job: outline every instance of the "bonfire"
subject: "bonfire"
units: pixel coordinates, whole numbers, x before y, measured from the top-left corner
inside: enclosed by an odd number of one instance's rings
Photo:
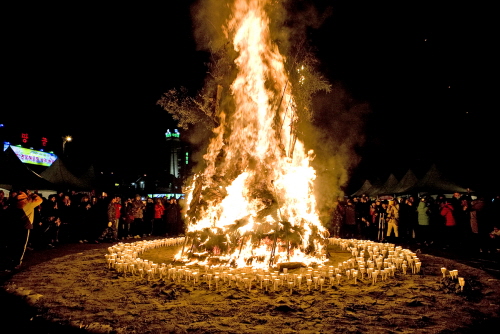
[[[187,226],[186,241],[176,260],[194,264],[217,264],[235,267],[263,267],[286,263],[306,266],[326,262],[326,251],[325,238],[329,234],[320,221],[316,200],[313,192],[316,173],[310,162],[314,159],[314,151],[306,149],[303,143],[297,136],[297,126],[304,109],[294,95],[307,85],[307,67],[296,62],[286,67],[292,61],[281,54],[271,37],[269,11],[277,2],[257,0],[237,0],[230,6],[231,12],[223,28],[224,34],[235,55],[233,62],[235,73],[226,93],[226,103],[215,108],[216,126],[204,157],[205,168],[195,176],[186,188],[186,218]]]

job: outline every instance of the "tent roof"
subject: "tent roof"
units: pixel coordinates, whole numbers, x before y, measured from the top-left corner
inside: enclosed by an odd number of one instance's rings
[[[42,177],[57,186],[76,190],[89,190],[93,189],[94,173],[93,166],[90,167],[89,170],[80,177],[78,177],[71,173],[61,159],[57,159],[54,163],[43,172],[41,174]]]
[[[411,169],[410,168],[396,186],[392,189],[391,188],[392,193],[396,194],[400,194],[407,193],[407,190],[411,188],[413,186],[418,182],[418,178],[415,175]]]
[[[468,190],[452,182],[444,177],[440,170],[439,171],[437,167],[434,163],[425,175],[414,185],[406,190],[407,193],[414,192],[422,192],[435,194],[444,193],[465,192]]]
[[[373,194],[368,194],[371,196],[378,195],[382,195],[393,194],[392,190],[399,182],[395,176],[393,175],[395,174],[390,174],[388,178],[384,184],[378,189],[377,188],[377,192]]]
[[[371,182],[369,180],[365,180],[361,188],[351,195],[352,196],[359,196],[367,192],[372,186]]]
[[[4,151],[0,152],[0,185],[6,189],[20,189],[20,188],[53,190],[55,186],[33,171],[20,160],[10,146]]]

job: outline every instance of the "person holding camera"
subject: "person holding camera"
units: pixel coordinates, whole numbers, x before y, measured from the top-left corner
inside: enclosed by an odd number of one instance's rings
[[[6,262],[6,270],[19,269],[22,263],[26,249],[28,245],[31,230],[33,229],[33,224],[35,217],[35,209],[44,201],[38,194],[28,191],[21,191],[17,193],[15,205],[13,205],[8,209],[6,230],[8,236],[7,241],[5,258]]]

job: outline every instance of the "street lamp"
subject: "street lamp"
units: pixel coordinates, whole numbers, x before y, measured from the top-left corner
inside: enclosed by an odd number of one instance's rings
[[[62,145],[63,150],[62,153],[64,154],[66,142],[68,142],[72,141],[72,137],[70,136],[67,136],[63,137],[63,147]]]

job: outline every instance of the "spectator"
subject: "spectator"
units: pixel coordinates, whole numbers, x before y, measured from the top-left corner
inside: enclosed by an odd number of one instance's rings
[[[144,227],[143,236],[150,236],[153,232],[153,221],[155,217],[155,203],[153,199],[148,197],[146,201],[146,204],[144,212]]]
[[[177,236],[183,233],[183,229],[182,222],[180,218],[180,209],[175,198],[170,198],[169,204],[166,208],[165,215],[166,215],[167,227],[170,232],[168,232],[170,235]]]
[[[121,222],[122,222],[121,231],[121,238],[123,239],[127,238],[131,238],[133,233],[132,228],[134,217],[132,211],[132,199],[128,198],[122,207]]]
[[[415,240],[417,225],[418,227],[418,218],[417,207],[418,203],[415,203],[415,196],[410,196],[400,204],[400,217],[399,232],[400,234],[406,242],[411,243]]]
[[[132,227],[131,226],[134,236],[134,238],[140,238],[143,234],[144,229],[143,222],[145,205],[141,198],[141,196],[137,194],[134,200],[132,200],[131,205],[131,211],[132,215],[134,218],[133,222]]]
[[[332,217],[331,230],[330,232],[332,237],[336,238],[340,238],[343,225],[344,225],[345,208],[345,204],[338,198],[336,202],[336,204],[333,210]]]
[[[343,238],[356,238],[357,234],[357,229],[356,222],[357,224],[355,205],[354,207],[354,202],[349,198],[347,198],[346,202],[345,211],[343,231],[342,234],[343,234]]]
[[[108,226],[105,228],[106,234],[109,227],[110,228],[111,228],[113,233],[112,240],[117,241],[118,239],[118,235],[119,219],[117,219],[118,214],[117,213],[117,209],[116,205],[117,197],[113,197],[109,202],[107,209]],[[105,235],[101,234],[101,238],[105,237],[103,236]],[[107,235],[106,238],[108,238]]]
[[[498,226],[496,224],[493,228],[493,229],[494,230],[489,233],[490,241],[488,249],[488,252],[500,252],[500,230]]]
[[[114,227],[112,222],[108,222],[108,224],[102,232],[99,238],[98,237],[99,242],[113,242],[117,241],[115,237],[116,234],[117,236],[117,232]]]
[[[16,197],[17,202],[9,208],[6,226],[6,235],[8,235],[6,249],[6,255],[1,257],[6,263],[7,270],[18,269],[22,265],[22,261],[29,241],[30,232],[33,228],[33,224],[35,216],[35,208],[44,202],[42,198],[36,194],[33,194],[29,191],[24,192],[20,191]]]
[[[115,203],[114,203],[116,211],[115,210],[116,214],[115,218],[116,220],[115,228],[117,233],[116,238],[117,240],[121,237],[120,232],[121,219],[122,211],[121,197],[117,196],[115,198]]]
[[[164,217],[165,207],[161,198],[157,198],[156,200],[155,198],[154,209],[153,234],[159,236],[165,236],[167,233],[166,223]]]
[[[78,206],[76,211],[78,215],[77,219],[75,220],[77,225],[76,229],[77,237],[76,239],[81,243],[85,243],[96,240],[96,236],[94,232],[93,217],[93,207],[89,197],[87,196],[83,196]]]
[[[469,210],[470,226],[471,235],[470,242],[471,247],[473,252],[479,252],[482,250],[481,243],[484,239],[483,234],[485,236],[491,230],[486,226],[487,222],[486,215],[487,209],[485,200],[483,196],[480,196],[470,202]]]
[[[457,242],[458,235],[457,230],[457,225],[454,214],[453,215],[454,207],[446,199],[440,206],[440,214],[444,219],[444,225],[443,234],[441,237],[443,243],[444,241],[444,249],[449,248],[454,248]]]
[[[399,232],[398,228],[399,224],[399,209],[400,211],[399,205],[395,200],[391,199],[388,204],[387,211],[387,233],[386,235],[388,240],[393,238],[392,237],[392,231],[394,231],[394,238],[397,239],[399,238]]]
[[[427,246],[431,243],[430,218],[431,213],[428,201],[425,197],[422,197],[417,207],[417,215],[418,223],[416,233],[416,239],[418,245],[423,244]]]

